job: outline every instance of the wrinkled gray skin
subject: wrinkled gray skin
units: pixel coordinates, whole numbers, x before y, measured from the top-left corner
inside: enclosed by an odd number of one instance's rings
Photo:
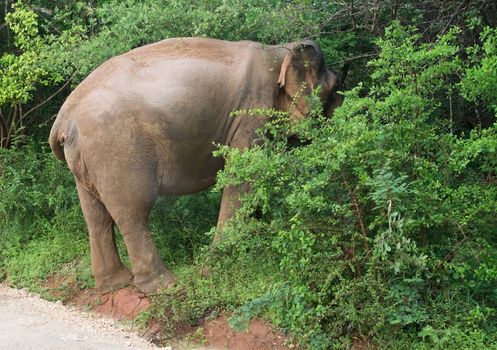
[[[180,195],[198,192],[214,184],[217,172],[223,167],[223,160],[212,156],[216,144],[223,144],[242,149],[250,146],[255,137],[255,130],[267,120],[262,117],[229,117],[233,111],[263,107],[291,111],[294,118],[304,118],[309,111],[305,98],[319,84],[322,89],[321,99],[328,115],[341,103],[341,98],[336,94],[337,76],[325,68],[322,52],[313,41],[275,46],[266,46],[251,41],[233,42],[195,38],[181,38],[166,40],[139,48],[108,60],[88,76],[71,94],[62,107],[52,128],[49,140],[52,149],[58,159],[66,161],[75,178],[82,209],[89,230],[92,266],[98,292],[105,293],[131,283],[145,293],[150,294],[159,288],[174,283],[174,276],[164,265],[151,238],[148,223],[149,214],[158,195]],[[231,217],[238,205],[236,188],[224,188],[218,223],[218,228]],[[132,264],[132,274],[121,262],[116,246],[113,228],[115,223],[120,227]]]

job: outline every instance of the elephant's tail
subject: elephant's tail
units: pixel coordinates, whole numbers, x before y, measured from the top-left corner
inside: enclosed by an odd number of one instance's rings
[[[62,161],[66,161],[64,150],[64,144],[69,137],[67,128],[65,127],[67,123],[65,123],[65,118],[59,113],[52,127],[49,138],[49,143],[52,150],[55,155],[58,159]]]

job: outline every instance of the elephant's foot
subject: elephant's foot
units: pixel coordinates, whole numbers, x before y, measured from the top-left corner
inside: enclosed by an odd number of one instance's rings
[[[133,275],[127,268],[123,267],[123,268],[111,275],[103,277],[99,277],[95,276],[95,285],[97,292],[101,294],[105,294],[122,288],[127,286],[131,284],[133,280]]]
[[[153,274],[152,273],[144,275],[135,275],[134,282],[135,287],[139,289],[142,292],[147,295],[151,295],[159,289],[172,287],[175,282],[175,277],[170,271],[166,270],[159,275]]]

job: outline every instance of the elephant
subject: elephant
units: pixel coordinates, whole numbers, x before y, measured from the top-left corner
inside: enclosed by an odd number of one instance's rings
[[[146,295],[175,283],[174,275],[165,267],[152,240],[148,222],[152,208],[159,195],[182,195],[198,192],[215,184],[217,172],[224,167],[224,159],[211,155],[218,144],[241,149],[250,148],[257,136],[256,131],[270,118],[266,116],[242,116],[231,112],[267,108],[290,112],[290,119],[300,120],[309,114],[308,96],[318,85],[325,114],[330,115],[342,102],[338,75],[326,68],[322,51],[314,41],[310,40],[279,45],[267,45],[250,41],[233,42],[204,38],[171,38],[137,48],[109,59],[87,76],[72,92],[63,104],[51,129],[49,143],[55,156],[66,163],[74,176],[81,207],[89,233],[92,271],[97,291],[103,294],[133,284]],[[223,191],[218,221],[218,229],[233,215],[238,206],[238,188],[226,187]],[[119,227],[131,261],[131,271],[122,264],[116,245],[114,225]]]

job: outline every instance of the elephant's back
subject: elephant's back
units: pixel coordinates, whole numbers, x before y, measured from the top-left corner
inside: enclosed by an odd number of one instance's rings
[[[209,89],[222,83],[227,84],[237,84],[243,67],[251,60],[250,54],[259,44],[248,41],[234,42],[202,38],[173,38],[140,47],[118,56],[109,59],[87,76],[75,89],[66,102],[68,106],[89,98],[93,101],[100,100],[109,100],[110,95],[119,94],[121,99],[126,98],[131,98],[137,93],[144,102],[150,96],[153,100],[158,88],[163,92],[175,89]]]
[[[202,60],[213,61],[226,64],[236,64],[243,56],[247,49],[263,46],[260,44],[249,41],[242,41],[236,42],[205,38],[170,38],[151,44],[140,47],[123,54],[123,56],[136,60],[144,62],[151,60],[156,60],[197,59]]]
[[[262,83],[253,84],[255,75],[252,65],[254,52],[262,45],[251,42],[230,42],[212,39],[181,38],[179,39],[167,39],[154,44],[147,45],[110,59],[94,71],[76,88],[63,105],[61,113],[74,121],[82,132],[94,133],[101,128],[106,133],[112,133],[116,126],[131,125],[138,120],[152,126],[150,130],[157,130],[159,134],[171,139],[206,139],[206,135],[213,135],[210,141],[222,141],[225,137],[231,121],[228,117],[231,112],[240,108],[244,99],[260,94],[260,86],[271,89],[273,84]]]

